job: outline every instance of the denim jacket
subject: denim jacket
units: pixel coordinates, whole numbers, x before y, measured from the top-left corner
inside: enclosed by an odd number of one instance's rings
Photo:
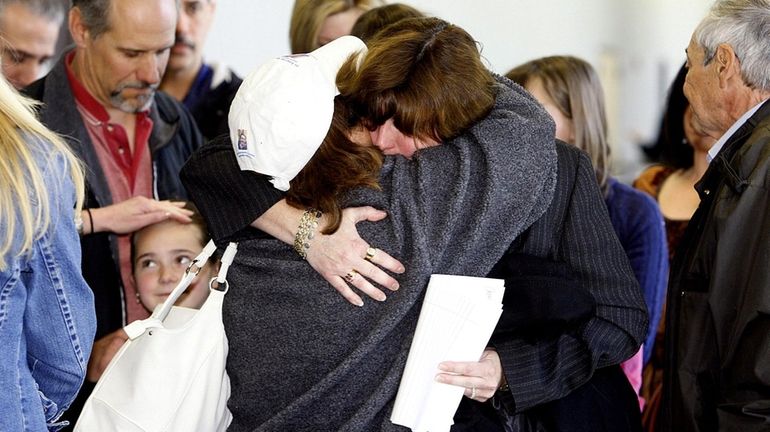
[[[0,431],[56,431],[65,425],[56,422],[74,399],[84,379],[96,325],[92,293],[81,274],[80,267],[81,255],[79,239],[73,222],[74,191],[65,160],[59,156],[51,156],[44,143],[29,139],[31,146],[36,147],[35,158],[42,168],[50,203],[50,223],[47,231],[35,241],[31,250],[24,254],[9,253],[5,256],[6,268],[0,270],[0,378]],[[8,230],[7,221],[0,220],[0,229]],[[14,240],[17,245],[20,239],[18,235]]]

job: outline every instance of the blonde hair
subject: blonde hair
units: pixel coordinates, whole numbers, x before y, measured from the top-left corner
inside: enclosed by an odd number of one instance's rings
[[[33,243],[47,231],[50,222],[49,189],[53,185],[47,185],[44,180],[44,173],[47,167],[56,157],[61,156],[66,160],[70,177],[75,185],[76,195],[75,214],[79,214],[84,198],[84,176],[81,165],[62,139],[40,123],[36,117],[34,109],[38,103],[22,96],[8,84],[4,78],[0,78],[0,182],[3,186],[0,190],[0,216],[5,228],[0,234],[0,270],[5,269],[7,254],[13,253],[15,257],[23,255],[32,249]],[[48,158],[41,167],[35,157],[33,147],[29,141],[29,136],[36,137],[50,144],[50,148],[46,149]],[[17,233],[21,234],[21,241],[18,245],[14,241]]]
[[[364,12],[382,4],[382,0],[296,0],[292,11],[289,34],[291,50],[293,54],[308,53],[320,47],[318,40],[321,28],[325,19],[334,14],[345,12],[351,9],[356,8]]]
[[[597,180],[602,189],[606,193],[610,169],[610,148],[607,141],[607,123],[603,90],[598,75],[593,67],[584,60],[570,56],[550,56],[531,61],[516,67],[507,73],[506,77],[523,86],[534,77],[540,79],[547,94],[553,100],[560,112],[574,122],[575,142],[571,143],[588,154],[596,171]]]

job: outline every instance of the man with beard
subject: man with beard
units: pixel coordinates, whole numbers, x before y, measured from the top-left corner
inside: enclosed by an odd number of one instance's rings
[[[216,10],[216,0],[182,0],[176,31],[176,40],[171,50],[167,68],[162,80],[160,88],[184,104],[193,116],[199,129],[205,138],[209,140],[228,131],[227,118],[231,103],[242,81],[231,69],[224,65],[215,63],[208,64],[203,62],[203,47]]]
[[[186,198],[186,192],[177,175],[186,158],[204,142],[188,112],[171,97],[157,90],[173,45],[178,10],[176,0],[74,0],[69,15],[69,28],[76,48],[64,54],[48,75],[26,89],[29,95],[43,102],[40,118],[47,127],[64,136],[75,153],[86,166],[87,197],[81,217],[75,222],[81,233],[83,275],[94,292],[97,321],[96,340],[89,364],[87,381],[96,382],[114,353],[126,339],[121,327],[131,321],[147,317],[147,312],[138,301],[131,274],[130,251],[130,234],[143,227],[170,218],[189,223],[190,212],[182,208],[182,203],[162,200]]]

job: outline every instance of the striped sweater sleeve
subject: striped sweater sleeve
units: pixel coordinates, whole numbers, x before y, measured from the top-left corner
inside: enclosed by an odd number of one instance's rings
[[[581,152],[577,168],[566,168],[574,174],[572,189],[565,188],[561,178],[552,205],[562,208],[550,209],[546,215],[563,214],[564,218],[556,258],[567,263],[596,300],[596,314],[578,328],[551,338],[534,340],[514,339],[493,342],[501,360],[510,391],[517,412],[562,397],[588,381],[596,369],[622,362],[636,353],[644,337],[647,324],[647,314],[642,295],[626,256],[613,230],[589,160]],[[553,243],[554,220],[542,220],[532,227],[524,252],[539,255],[547,252],[542,248]],[[564,173],[563,158],[559,158],[560,178]]]
[[[235,241],[252,236],[258,235],[259,231],[249,226],[252,222],[283,198],[283,193],[272,186],[268,177],[249,171],[241,171],[227,135],[223,135],[203,146],[191,156],[183,167],[180,176],[190,198],[196,206],[206,222],[210,235],[218,245],[228,241]]]

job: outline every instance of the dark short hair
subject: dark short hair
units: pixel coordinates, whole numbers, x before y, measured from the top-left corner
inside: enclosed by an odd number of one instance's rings
[[[89,31],[92,38],[96,38],[106,32],[110,29],[110,14],[111,0],[72,0],[72,7],[79,9],[84,25]]]
[[[79,9],[83,23],[88,30],[92,39],[95,39],[110,30],[110,9],[112,5],[112,0],[72,0],[72,7]],[[180,0],[174,0],[178,10],[180,5]]]
[[[342,67],[337,77],[337,83],[341,94],[346,95],[354,111],[371,130],[392,119],[396,128],[404,134],[423,139],[428,138],[441,142],[459,135],[490,112],[494,104],[497,90],[494,77],[482,62],[476,41],[460,27],[437,18],[412,18],[399,21],[378,32],[368,43],[369,51],[357,69],[358,59],[351,59]]]

